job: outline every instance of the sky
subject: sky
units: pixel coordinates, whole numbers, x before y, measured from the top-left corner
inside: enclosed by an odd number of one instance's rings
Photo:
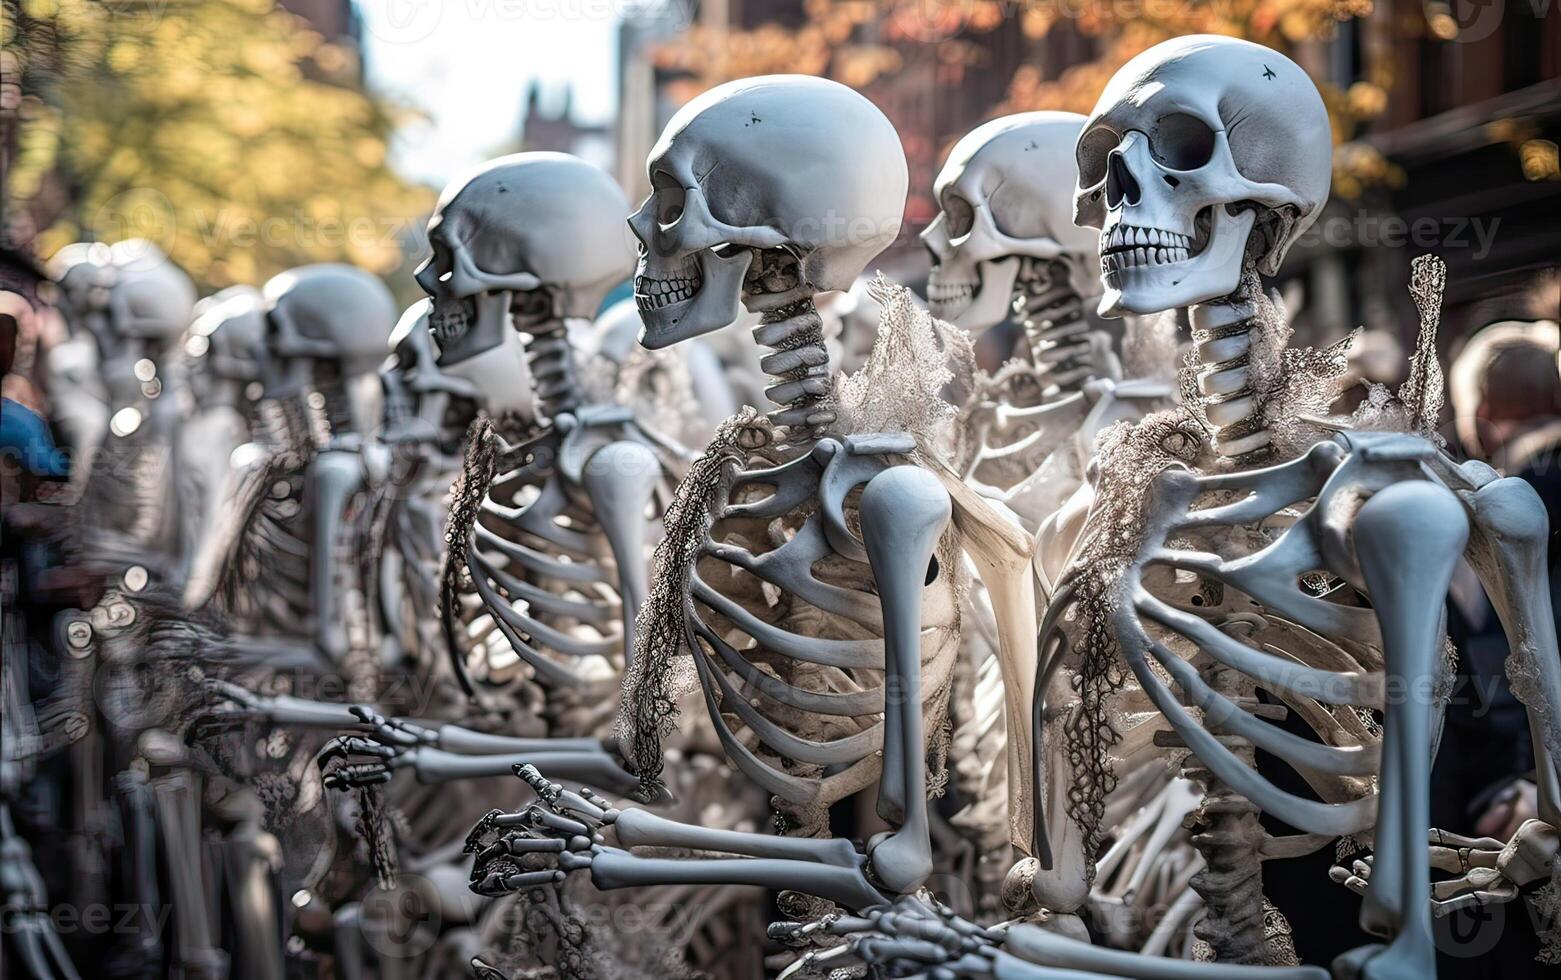
[[[610,120],[616,103],[616,34],[619,14],[644,0],[359,0],[369,83],[381,92],[420,111],[427,119],[404,128],[392,146],[394,166],[409,177],[439,186],[510,145],[517,134],[527,90],[533,78],[542,82],[544,109],[560,104],[566,84],[573,88],[575,118],[583,123]]]

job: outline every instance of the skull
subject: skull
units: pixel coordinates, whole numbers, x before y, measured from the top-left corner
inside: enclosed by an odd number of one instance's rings
[[[1101,230],[1102,316],[1157,312],[1221,298],[1235,291],[1248,255],[1265,274],[1274,274],[1289,247],[1316,217],[1328,197],[1332,144],[1330,121],[1316,87],[1297,64],[1269,48],[1227,37],[1201,35],[1172,39],[1147,50],[1124,65],[1106,86],[1077,143],[1078,185],[1075,195],[1076,222]]]
[[[305,266],[274,276],[262,289],[267,306],[267,347],[274,370],[270,380],[274,395],[292,394],[309,385],[320,386],[339,385],[346,389],[351,404],[353,429],[368,433],[378,422],[382,398],[377,371],[390,350],[389,339],[396,318],[392,294],[376,276],[352,266],[326,263]]]
[[[156,399],[163,389],[164,378],[158,378],[161,357],[189,326],[196,300],[195,286],[188,276],[156,246],[144,240],[128,240],[109,247],[106,262],[91,277],[100,285],[89,290],[89,296],[102,301],[97,320],[101,375],[114,407],[125,409],[144,398]],[[106,283],[106,295],[100,289]]]
[[[189,325],[196,299],[196,290],[191,279],[156,246],[143,240],[130,240],[115,244],[109,250],[109,267],[112,278],[107,297],[110,329],[116,337],[163,345],[178,338]]]
[[[259,290],[247,285],[236,285],[223,290],[198,302],[185,351],[193,358],[204,358],[205,368],[214,378],[248,383],[260,381],[265,355],[265,300]]]
[[[975,129],[956,144],[934,186],[940,212],[921,237],[934,259],[928,290],[932,314],[969,330],[981,330],[1003,321],[1009,313],[1022,257],[1065,260],[1075,292],[1085,296],[1097,295],[1098,232],[1074,225],[1072,195],[1077,173],[1072,152],[1085,117],[1065,112],[1032,112],[997,118]]]
[[[429,322],[439,350],[440,365],[447,366],[500,346],[509,331],[513,294],[520,294],[522,307],[555,318],[589,318],[595,315],[607,293],[632,272],[633,248],[622,222],[629,205],[612,177],[587,162],[563,153],[529,152],[494,159],[446,187],[427,226],[432,255],[416,272],[417,283],[433,298]]]
[[[821,78],[781,75],[733,81],[706,92],[677,111],[648,157],[651,194],[629,221],[643,247],[634,287],[644,324],[641,344],[654,350],[725,327],[737,317],[740,300],[752,310],[773,308],[822,291],[849,289],[855,278],[898,235],[908,182],[905,157],[894,127],[872,103],[846,86]],[[795,263],[797,283],[777,289],[770,260],[781,256]]]
[[[73,335],[84,330],[93,338],[105,337],[109,289],[114,277],[109,264],[110,249],[106,244],[94,242],[81,242],[64,246],[50,258],[47,269],[48,275],[59,287],[60,296],[58,305]]]
[[[406,309],[391,335],[390,344],[394,352],[390,371],[413,403],[419,415],[438,425],[443,422],[443,407],[451,396],[467,400],[493,415],[518,415],[529,418],[534,414],[525,348],[517,331],[505,330],[498,346],[442,366],[429,324],[434,302],[424,298]]]

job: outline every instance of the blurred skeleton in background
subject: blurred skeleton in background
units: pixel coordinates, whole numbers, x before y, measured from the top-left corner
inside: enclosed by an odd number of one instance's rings
[[[80,489],[90,471],[91,456],[106,437],[110,412],[108,394],[98,368],[102,357],[99,338],[106,334],[106,293],[111,274],[108,269],[109,249],[106,244],[82,242],[64,246],[48,261],[48,273],[59,289],[58,312],[66,328],[66,337],[48,350],[43,379],[50,396],[50,418],[58,426],[73,457],[72,482]]]
[[[230,488],[229,477],[234,468],[233,454],[255,437],[265,358],[265,303],[258,289],[235,285],[202,300],[194,308],[195,318],[183,343],[194,409],[179,431],[180,484],[183,572],[186,576],[201,548],[215,535]]]
[[[606,308],[576,342],[577,358],[581,366],[581,383],[595,401],[617,403],[632,408],[641,424],[685,448],[691,458],[713,435],[720,423],[737,411],[739,403],[729,371],[711,344],[696,342],[680,348],[649,352],[637,342],[643,327],[636,302],[629,297]]]
[[[1099,294],[1097,231],[1072,225],[1072,188],[1078,174],[1072,151],[1084,119],[1071,113],[1038,112],[1002,117],[979,127],[956,144],[935,186],[941,212],[921,237],[936,261],[928,284],[933,311],[978,338],[1013,314],[1023,319],[1024,335],[1017,354],[992,375],[981,371],[972,379],[961,419],[961,458],[967,477],[983,492],[1008,504],[1031,531],[1054,519],[1082,484],[1097,433],[1120,419],[1134,419],[1171,400],[1169,373],[1175,348],[1170,325],[1132,319],[1122,359],[1113,350],[1109,334],[1091,327],[1083,305]],[[952,820],[974,843],[977,899],[987,917],[1007,917],[998,899],[1009,864],[1009,789],[1022,799],[1029,791],[1027,756],[1008,753],[1003,716],[1025,716],[1033,682],[1033,656],[1015,657],[1004,674],[992,603],[1023,600],[972,590],[974,629],[966,636],[969,649],[956,678],[954,768],[969,804]],[[1162,856],[1186,853],[1163,833],[1152,834],[1153,847],[1141,847],[1142,819],[1120,825],[1126,833],[1108,865],[1141,901],[1161,898],[1140,887]],[[1171,786],[1163,772],[1145,772],[1115,809],[1125,818],[1134,811],[1166,813],[1155,825],[1174,826],[1185,789]],[[1113,905],[1110,878],[1102,878],[1099,901]],[[1116,935],[1117,942],[1142,942],[1148,935]],[[1122,379],[1125,358],[1131,381]]]
[[[188,327],[196,297],[193,282],[153,244],[133,239],[110,247],[105,265],[72,266],[71,274],[87,275],[108,287],[87,289],[92,306],[87,322],[99,325],[99,370],[108,401],[107,433],[89,455],[90,473],[81,499],[81,547],[85,559],[112,572],[138,567],[136,591],[148,584],[178,586],[181,536],[178,524],[178,432],[188,408],[178,341]]]

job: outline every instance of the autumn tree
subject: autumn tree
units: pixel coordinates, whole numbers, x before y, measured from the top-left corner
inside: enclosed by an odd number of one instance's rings
[[[149,237],[207,286],[260,281],[288,267],[312,261],[348,261],[383,274],[402,263],[402,244],[431,202],[431,191],[403,181],[387,164],[387,141],[398,121],[397,110],[361,88],[357,54],[351,47],[328,42],[301,20],[263,0],[4,0],[0,36],[4,46],[0,114],[6,242],[45,255],[72,240]]]
[[[1349,197],[1371,183],[1394,180],[1394,171],[1380,155],[1353,140],[1361,124],[1384,110],[1394,68],[1389,44],[1368,42],[1363,77],[1342,88],[1329,80],[1320,54],[1343,22],[1374,15],[1373,0],[878,0],[804,0],[805,22],[791,29],[767,23],[743,29],[703,21],[663,43],[657,52],[657,66],[685,78],[671,89],[675,99],[730,79],[767,72],[797,72],[827,76],[872,94],[918,62],[936,62],[936,84],[962,85],[975,71],[990,70],[978,39],[999,29],[1018,30],[1031,52],[1013,71],[1004,96],[986,107],[985,117],[1042,108],[1088,113],[1110,76],[1134,55],[1167,38],[1194,33],[1214,33],[1245,38],[1286,53],[1307,69],[1319,86],[1332,117],[1336,145],[1336,191]],[[1044,41],[1061,29],[1083,38],[1090,54],[1060,69],[1043,61]],[[1438,32],[1430,12],[1417,22],[1393,29]],[[929,135],[945,143],[983,120],[961,120],[960,132]]]

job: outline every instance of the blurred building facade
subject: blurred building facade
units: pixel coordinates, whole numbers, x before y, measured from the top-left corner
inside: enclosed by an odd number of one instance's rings
[[[1434,0],[1378,0],[1363,15],[1341,21],[1328,39],[1296,42],[1292,55],[1316,78],[1348,97],[1384,101],[1379,110],[1357,128],[1341,160],[1366,159],[1366,178],[1336,181],[1334,200],[1281,272],[1299,302],[1297,333],[1309,344],[1337,339],[1358,323],[1393,329],[1411,342],[1416,326],[1406,290],[1410,257],[1431,250],[1446,259],[1451,273],[1441,342],[1449,349],[1467,332],[1498,318],[1557,316],[1561,197],[1561,5],[1517,3],[1470,6],[1468,22],[1458,23],[1449,7]],[[1085,30],[1085,21],[1055,14],[1043,32],[1025,21],[1030,5],[1018,2],[983,7],[995,14],[940,23],[937,4],[880,5],[878,14],[860,19],[844,44],[887,50],[888,69],[859,74],[837,57],[827,73],[860,89],[884,110],[899,129],[910,166],[911,189],[901,241],[883,267],[914,283],[927,266],[914,237],[936,213],[931,184],[952,143],[985,119],[1009,111],[1016,77],[1043,86],[1106,54],[1113,37]],[[619,56],[620,115],[615,128],[617,175],[632,199],[646,195],[645,155],[674,111],[708,84],[703,66],[665,54],[685,36],[747,33],[740,46],[751,49],[766,25],[796,31],[816,28],[808,0],[670,0],[622,23]],[[942,7],[968,14],[977,4]]]
[[[364,51],[362,34],[363,24],[355,0],[277,0],[277,6],[302,19],[328,43],[351,50],[356,58],[355,70],[349,80],[359,88],[363,87],[365,80]],[[340,72],[323,73],[314,72],[316,78],[332,77],[341,82]]]
[[[540,83],[533,81],[528,88],[523,117],[520,122],[517,141],[521,149],[529,151],[549,151],[570,153],[610,170],[617,164],[612,149],[613,137],[611,127],[604,123],[590,123],[579,121],[574,113],[572,88],[566,86],[558,98],[549,100]]]

